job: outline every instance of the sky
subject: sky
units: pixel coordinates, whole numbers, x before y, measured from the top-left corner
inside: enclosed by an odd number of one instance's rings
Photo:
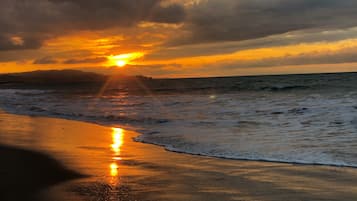
[[[193,77],[306,73],[341,72],[357,71],[357,8],[357,1],[353,0],[100,0],[0,0],[0,73],[21,72],[39,70],[76,69],[110,74],[119,72],[125,74],[158,77]]]

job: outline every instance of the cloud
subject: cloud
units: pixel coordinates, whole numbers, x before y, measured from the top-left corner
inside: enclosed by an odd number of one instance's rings
[[[356,63],[352,66],[356,66],[357,60],[357,52],[356,39],[349,39],[332,43],[326,43],[322,42],[318,43],[294,45],[290,46],[284,46],[273,48],[265,48],[243,51],[239,51],[233,54],[213,55],[213,59],[208,56],[192,58],[188,57],[181,59],[174,59],[162,61],[157,61],[168,65],[172,62],[176,62],[181,65],[163,69],[168,70],[166,73],[181,77],[182,76],[221,76],[245,74],[257,74],[261,73],[266,74],[293,73],[299,73],[307,72],[328,72],[324,70],[329,68],[329,72],[341,70],[346,71],[351,63]],[[292,67],[293,71],[289,71],[288,67]],[[279,69],[285,69],[281,72]],[[326,65],[326,69],[322,67]],[[197,61],[196,63],[192,61]]]
[[[357,21],[353,19],[357,18],[357,2],[353,0],[255,0],[222,0],[218,1],[214,0],[206,0],[192,7],[187,10],[188,15],[184,28],[184,37],[181,35],[167,44],[172,45],[177,45],[197,43],[203,43],[225,41],[239,41],[259,38],[298,30],[315,29],[329,30],[357,26]]]
[[[249,40],[239,41],[232,41],[216,42],[200,44],[184,45],[179,46],[172,48],[159,48],[151,52],[144,57],[147,59],[155,60],[170,59],[175,59],[188,57],[203,56],[217,55],[222,54],[227,54],[251,49],[269,47],[273,47],[290,45],[297,44],[305,43],[328,42],[334,42],[349,39],[353,39],[357,38],[357,27],[354,28],[329,31],[315,31],[311,32],[303,31],[299,31],[282,34],[275,35],[262,38]]]
[[[253,71],[258,68],[262,69],[265,68],[277,67],[292,66],[302,66],[323,65],[321,66],[336,64],[353,63],[357,63],[357,57],[355,56],[357,53],[357,47],[352,47],[350,48],[345,48],[339,51],[324,51],[320,52],[318,51],[298,54],[296,55],[287,55],[283,56],[252,60],[232,60],[217,64],[218,63],[212,63],[205,66],[197,68],[196,70],[202,70],[202,68],[206,68],[210,70],[207,71],[213,71],[220,72],[218,71],[227,72],[231,72],[236,70],[249,69]]]
[[[325,52],[307,53],[291,56],[288,55],[284,57],[278,58],[271,58],[259,60],[253,62],[242,64],[246,67],[261,67],[280,66],[299,65],[322,64],[330,64],[353,63],[357,63],[357,58],[356,56],[357,52],[357,48],[345,48],[340,51],[336,52]]]
[[[32,37],[19,37],[15,35],[11,36],[1,35],[1,30],[0,32],[0,51],[8,50],[12,50],[31,49],[36,49],[40,47],[41,47],[42,43],[40,39],[39,41],[38,38]]]
[[[159,6],[157,6],[153,9],[151,14],[149,18],[149,21],[165,23],[178,23],[184,21],[185,17],[185,13],[182,7],[183,6],[181,6],[177,4],[171,4],[173,5],[169,5],[163,8]]]
[[[184,19],[185,13],[184,8],[178,4],[161,5],[164,0],[104,0],[100,1],[94,0],[23,0],[19,1],[7,0],[0,0],[0,51],[10,50],[31,49],[40,48],[44,40],[71,32],[83,30],[102,30],[117,27],[128,27],[133,26],[143,21],[166,23],[179,23]],[[14,38],[20,39],[14,42]]]
[[[33,63],[34,64],[55,64],[59,62],[55,59],[51,57],[47,56],[47,57],[40,58],[35,60]]]
[[[76,59],[69,59],[64,61],[63,63],[66,64],[74,64],[91,63],[101,63],[107,61],[107,58],[105,57],[95,57],[97,58],[92,58]]]

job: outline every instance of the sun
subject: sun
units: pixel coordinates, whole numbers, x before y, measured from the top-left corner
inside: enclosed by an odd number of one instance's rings
[[[141,52],[133,52],[131,53],[115,55],[111,55],[107,57],[108,59],[108,66],[111,66],[124,67],[124,66],[136,64],[135,60],[139,59],[139,58],[143,57],[144,54]]]
[[[123,67],[128,63],[126,61],[122,60],[118,60],[117,62],[116,60],[116,65],[119,67]]]

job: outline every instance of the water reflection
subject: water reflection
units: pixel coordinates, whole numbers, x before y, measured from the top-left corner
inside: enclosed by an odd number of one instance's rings
[[[117,177],[118,175],[118,164],[117,166],[116,162],[114,162],[110,164],[110,175],[113,177]]]
[[[121,160],[120,153],[121,155],[121,148],[123,144],[124,140],[124,130],[120,128],[112,128],[112,140],[111,149],[113,153],[113,158],[112,156],[113,161],[110,165],[110,175],[112,178],[113,182],[117,181],[119,165],[118,167],[118,161]]]
[[[123,144],[124,130],[120,128],[112,128],[112,140],[113,144],[111,144],[112,152],[113,150],[116,159],[117,157],[120,161],[120,155],[121,147]]]

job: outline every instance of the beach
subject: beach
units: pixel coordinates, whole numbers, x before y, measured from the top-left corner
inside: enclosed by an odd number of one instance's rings
[[[10,178],[1,180],[1,196],[8,196],[6,200],[27,200],[22,198],[45,200],[160,200],[209,200],[348,200],[357,200],[357,169],[345,167],[321,166],[221,159],[209,157],[184,154],[165,151],[162,147],[136,142],[132,139],[139,134],[116,127],[106,127],[94,124],[54,118],[22,116],[9,114],[2,112],[0,116],[0,132],[2,159],[0,171],[2,179],[6,175],[15,175]],[[27,163],[23,165],[11,164],[11,160],[3,158],[24,159]],[[55,177],[44,176],[44,174],[55,175]],[[14,195],[22,195],[21,199]]]
[[[0,0],[0,201],[357,201],[357,20],[357,1],[349,0],[169,0]]]

